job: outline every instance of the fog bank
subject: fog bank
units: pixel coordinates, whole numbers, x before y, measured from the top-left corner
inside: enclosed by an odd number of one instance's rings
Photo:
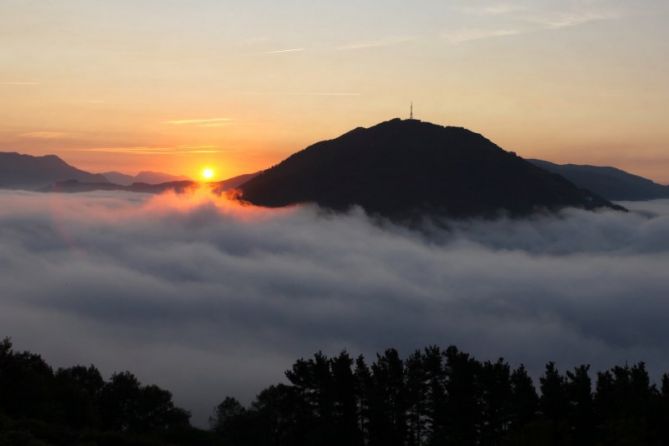
[[[374,224],[360,209],[345,215],[332,215],[311,207],[271,210],[243,207],[208,194],[151,196],[117,193],[69,195],[0,191],[0,336],[12,336],[16,347],[42,353],[48,361],[61,366],[94,363],[106,374],[128,368],[144,380],[173,390],[177,403],[194,412],[194,422],[203,423],[215,405],[228,393],[247,401],[266,385],[279,381],[294,359],[320,351],[370,354],[392,346],[405,352],[431,344],[454,344],[484,359],[501,356],[539,372],[547,360],[556,360],[563,367],[590,362],[595,369],[627,361],[647,360],[651,372],[669,371],[669,326],[666,322],[669,306],[669,201],[624,203],[632,213],[567,210],[558,215],[524,220],[449,222],[450,230],[432,228],[422,233],[387,224]]]

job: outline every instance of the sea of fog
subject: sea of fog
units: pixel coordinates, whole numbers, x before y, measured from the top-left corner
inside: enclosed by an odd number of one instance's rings
[[[623,204],[632,212],[566,210],[558,215],[519,220],[445,222],[449,230],[428,224],[421,232],[371,220],[360,210],[338,216],[310,207],[268,210],[241,206],[206,193],[154,196],[118,193],[52,194],[5,191],[0,192],[0,337],[11,336],[16,348],[39,352],[55,366],[95,363],[107,377],[114,371],[131,370],[145,383],[155,383],[174,392],[176,403],[192,411],[195,423],[204,424],[212,409],[227,394],[247,402],[266,385],[280,381],[293,360],[320,350],[333,354],[345,349],[357,356],[396,347],[403,353],[431,344],[456,345],[482,359],[505,358],[514,364],[525,363],[536,376],[548,360],[556,360],[561,369],[588,362],[596,369],[644,359],[656,379],[669,365],[669,200]]]

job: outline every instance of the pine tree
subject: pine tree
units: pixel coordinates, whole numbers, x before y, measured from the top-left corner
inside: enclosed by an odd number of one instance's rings
[[[353,360],[346,352],[342,352],[341,354],[331,360],[332,380],[332,388],[334,403],[333,411],[335,444],[344,444],[354,446],[362,444],[362,436],[358,424],[359,417],[357,404],[356,387],[355,377],[352,370]]]
[[[423,355],[423,368],[425,372],[426,386],[426,425],[427,445],[433,446],[445,444],[447,440],[448,408],[447,404],[446,385],[446,374],[444,366],[444,355],[440,348],[436,346],[432,346],[425,349]]]
[[[371,401],[373,390],[373,385],[371,372],[365,361],[364,357],[361,355],[356,359],[354,372],[355,382],[355,391],[357,403],[358,422],[358,426],[361,436],[363,445],[367,445],[371,443],[370,436],[370,427]]]
[[[489,445],[499,444],[500,439],[509,431],[512,417],[510,404],[512,392],[510,376],[510,366],[501,358],[495,362],[485,362],[480,369],[478,379],[481,392],[481,420],[480,434],[482,444]]]
[[[407,428],[407,446],[419,446],[423,444],[426,434],[425,430],[426,418],[426,373],[424,369],[424,360],[421,351],[416,351],[405,361],[406,380]]]
[[[370,444],[374,445],[395,446],[403,446],[406,436],[406,401],[404,375],[404,365],[397,351],[389,348],[384,354],[377,357],[377,361],[371,366],[372,374],[373,391],[370,400]]]
[[[573,372],[568,371],[565,387],[569,405],[568,414],[569,423],[575,444],[580,445],[589,445],[593,444],[594,438],[594,426],[595,422],[593,397],[592,392],[592,383],[589,373],[590,365],[582,365],[575,368]]]
[[[448,348],[444,355],[446,359],[445,369],[446,375],[446,389],[447,399],[446,422],[447,440],[453,444],[460,445],[474,445],[478,443],[481,421],[481,390],[476,379],[482,365],[467,354],[461,352],[453,346]]]
[[[511,414],[511,430],[518,432],[529,423],[535,419],[538,409],[539,399],[534,384],[525,367],[522,364],[519,368],[515,369],[511,375],[511,394],[510,398]]]

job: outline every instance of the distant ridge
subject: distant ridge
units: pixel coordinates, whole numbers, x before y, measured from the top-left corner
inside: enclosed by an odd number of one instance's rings
[[[663,198],[669,198],[669,186],[661,185],[650,180],[613,167],[567,164],[558,164],[537,159],[528,161],[548,171],[561,175],[576,185],[589,190],[609,200],[618,201],[625,201],[648,200]]]
[[[539,210],[555,210],[565,207],[623,209],[596,195],[577,187],[562,177],[548,172],[499,147],[484,137],[463,128],[446,127],[416,120],[394,119],[368,128],[357,128],[335,139],[317,143],[295,154],[240,186],[241,198],[255,205],[277,207],[303,203],[313,203],[336,210],[345,210],[357,204],[373,214],[402,219],[435,214],[458,218],[493,217],[501,212],[515,216],[527,215]]]
[[[127,175],[117,172],[107,172],[103,174],[93,174],[71,166],[56,155],[35,156],[22,154],[14,152],[0,152],[0,189],[21,189],[45,192],[64,192],[68,193],[87,192],[99,190],[136,192],[143,193],[160,193],[170,190],[180,193],[201,185],[183,176],[175,176],[158,172],[144,171],[135,176]],[[237,187],[244,182],[256,176],[259,173],[251,173],[208,184],[215,193],[222,193]]]
[[[157,184],[178,181],[188,181],[191,179],[182,175],[172,175],[160,172],[148,171],[143,171],[134,176],[114,171],[109,172],[103,172],[102,174],[108,181],[119,185],[128,186],[134,183]]]
[[[76,180],[68,180],[66,181],[56,182],[42,189],[41,192],[83,193],[81,192],[104,191],[120,191],[156,194],[171,191],[182,193],[198,186],[198,183],[191,181],[179,181],[156,184],[137,183],[127,186],[111,183],[98,183],[80,182]]]
[[[36,190],[58,181],[73,180],[94,183],[108,183],[104,176],[90,173],[76,168],[68,164],[56,155],[36,156],[26,155],[13,152],[0,152],[0,188],[23,189]]]
[[[189,180],[179,181],[171,181],[157,184],[139,183],[133,183],[129,185],[123,185],[112,183],[96,183],[82,182],[75,180],[68,180],[54,183],[42,189],[43,192],[52,192],[75,193],[87,192],[103,190],[104,191],[119,191],[157,194],[169,191],[181,193],[200,187],[202,183]],[[206,183],[207,186],[211,188],[212,192],[219,194],[235,189],[244,182],[256,176],[256,173],[237,176],[226,180],[216,182]]]
[[[234,177],[215,183],[215,192],[222,193],[230,190],[239,188],[243,184],[248,181],[256,177],[260,172],[254,173],[241,175]]]

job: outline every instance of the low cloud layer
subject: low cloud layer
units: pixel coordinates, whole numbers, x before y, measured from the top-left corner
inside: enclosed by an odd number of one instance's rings
[[[628,204],[631,213],[568,210],[559,215],[519,221],[502,220],[449,223],[450,230],[431,227],[420,233],[387,224],[373,224],[360,210],[339,217],[308,207],[275,211],[241,207],[206,194],[153,196],[100,193],[77,195],[43,194],[0,191],[0,336],[11,336],[17,348],[40,352],[53,364],[96,363],[106,374],[128,368],[144,380],[172,389],[179,404],[193,411],[195,422],[203,423],[215,404],[228,394],[249,400],[264,386],[278,381],[295,358],[321,351],[371,354],[392,346],[405,352],[430,344],[456,344],[484,359],[503,356],[515,364],[523,362],[537,374],[547,360],[556,360],[563,367],[586,362],[597,368],[645,359],[654,373],[669,370],[669,294],[669,201]]]

